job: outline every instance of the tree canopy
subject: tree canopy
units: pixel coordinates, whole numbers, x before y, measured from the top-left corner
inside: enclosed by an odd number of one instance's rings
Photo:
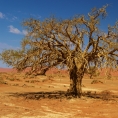
[[[76,96],[81,97],[81,92],[82,94],[81,87],[82,79],[86,70],[87,70],[92,66],[90,65],[97,67],[95,68],[110,67],[117,67],[118,51],[118,22],[116,22],[113,27],[109,25],[107,29],[108,29],[107,32],[103,32],[99,27],[101,20],[107,16],[107,14],[106,9],[108,5],[106,5],[101,8],[97,9],[98,8],[93,8],[89,14],[85,16],[83,15],[79,15],[72,18],[71,19],[59,20],[54,17],[48,18],[43,21],[31,18],[23,22],[23,24],[27,29],[28,33],[22,41],[21,44],[21,49],[17,50],[6,50],[1,53],[1,59],[6,63],[11,66],[15,67],[17,70],[21,70],[21,71],[29,67],[31,67],[31,72],[36,72],[41,69],[45,67],[49,67],[48,68],[59,65],[61,66],[65,66],[69,69],[70,79],[71,80],[70,87],[70,92],[71,92]]]

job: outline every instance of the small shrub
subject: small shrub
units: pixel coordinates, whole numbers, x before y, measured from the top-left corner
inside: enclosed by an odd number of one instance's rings
[[[0,84],[7,84],[7,82],[5,82],[1,77],[0,79]]]
[[[109,79],[109,81],[112,77],[112,76],[109,72],[107,75],[107,79]]]
[[[101,95],[103,100],[110,100],[110,98],[111,98],[113,93],[112,92],[108,90],[105,90],[101,92]]]
[[[13,78],[9,78],[10,81],[14,81],[16,79]]]
[[[29,83],[29,80],[24,81]]]
[[[103,82],[98,80],[94,80],[90,83],[93,84],[100,84],[98,83],[103,84]]]
[[[39,82],[41,81],[35,80],[31,80],[30,84],[31,83],[34,83]]]

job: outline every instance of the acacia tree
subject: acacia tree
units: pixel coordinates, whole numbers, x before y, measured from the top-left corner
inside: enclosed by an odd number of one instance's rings
[[[61,20],[59,20],[53,17],[54,18],[49,18],[42,21],[34,19],[29,19],[23,22],[23,25],[27,27],[28,33],[21,43],[21,49],[19,50],[6,50],[1,53],[1,58],[6,64],[11,65],[19,70],[23,70],[28,67],[29,67],[33,68],[30,70],[34,71],[38,71],[36,70],[41,69],[44,67],[49,67],[49,68],[54,66],[61,65],[68,67],[70,78],[70,87],[69,91],[74,95],[80,97],[81,97],[82,93],[81,84],[82,86],[82,79],[87,69],[88,70],[91,66],[92,65],[96,67],[94,68],[109,67],[116,67],[117,65],[116,61],[118,56],[118,41],[117,43],[118,35],[118,22],[116,22],[114,26],[108,26],[108,31],[104,32],[99,29],[99,24],[102,19],[102,18],[106,17],[106,11],[107,5],[99,9],[95,8],[86,16],[83,15],[77,16],[71,19]]]

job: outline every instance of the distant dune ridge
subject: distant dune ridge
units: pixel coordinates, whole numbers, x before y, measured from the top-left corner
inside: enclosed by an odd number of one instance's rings
[[[114,69],[110,71],[110,74],[114,76],[118,76],[118,70]],[[100,76],[105,76],[106,74],[105,75],[106,71],[106,68],[104,68],[100,70]],[[107,69],[108,71],[110,70],[108,69]]]
[[[46,73],[59,73],[57,74],[62,73],[68,73],[67,70],[63,70],[59,71],[58,69],[54,68],[51,69],[47,71],[49,72]],[[0,68],[0,72],[17,72],[17,70],[12,68]],[[118,70],[113,70],[112,72],[111,70],[111,75],[116,76],[118,76]],[[106,69],[102,69],[101,71],[100,69],[100,76],[105,76],[105,73]],[[25,72],[28,71],[26,68]]]
[[[0,72],[16,72],[16,70],[12,68],[0,68]]]
[[[48,70],[48,73],[53,73],[51,72],[56,73],[67,73],[67,70],[62,70],[58,71],[60,70],[56,68],[52,68]],[[12,68],[1,68],[0,66],[0,72],[17,72],[17,70]],[[28,68],[23,71],[26,72],[30,69]]]

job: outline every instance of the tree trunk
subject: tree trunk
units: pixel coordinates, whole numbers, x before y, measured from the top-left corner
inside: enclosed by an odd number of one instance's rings
[[[82,87],[81,89],[82,85],[82,80],[84,73],[84,71],[82,69],[78,70],[76,66],[74,68],[70,70],[70,90],[69,90],[71,94],[75,96],[76,97],[77,97],[81,98],[82,92]]]

